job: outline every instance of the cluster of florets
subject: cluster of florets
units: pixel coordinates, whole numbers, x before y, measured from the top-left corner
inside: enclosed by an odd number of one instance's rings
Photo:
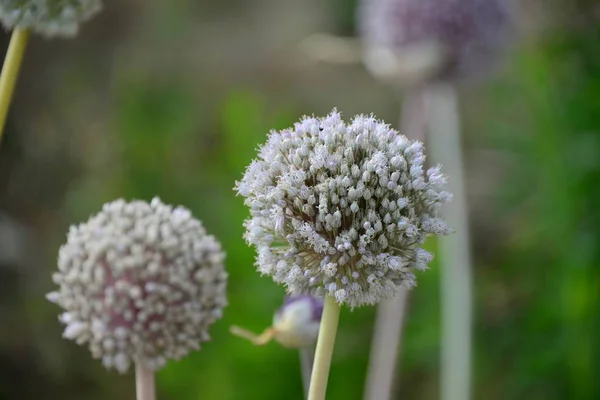
[[[358,14],[358,22],[367,50],[366,56],[380,54],[378,50],[387,50],[395,54],[399,63],[415,63],[414,57],[421,58],[425,52],[435,51],[440,53],[439,57],[427,58],[440,60],[439,65],[433,69],[431,79],[454,80],[478,75],[490,68],[497,55],[509,41],[511,29],[511,19],[510,0],[364,0]],[[367,65],[381,61],[366,59]]]
[[[6,29],[22,28],[30,29],[44,36],[49,37],[59,36],[66,37],[71,37],[77,34],[79,28],[79,24],[86,21],[92,17],[102,9],[102,0],[0,0],[0,20]]]
[[[357,116],[347,126],[335,110],[325,118],[304,118],[291,129],[271,133],[266,144],[260,148],[259,157],[253,161],[236,187],[250,209],[251,218],[245,222],[247,242],[257,248],[257,267],[260,272],[271,276],[275,282],[283,284],[291,294],[310,294],[317,297],[334,296],[338,302],[352,307],[376,303],[395,294],[400,285],[410,287],[416,285],[414,271],[425,269],[433,256],[421,248],[427,236],[448,234],[451,229],[438,217],[439,207],[452,196],[443,189],[447,181],[436,166],[424,172],[423,144],[411,141],[372,116]]]
[[[59,320],[65,324],[64,337],[75,340],[79,344],[88,344],[93,356],[101,359],[105,366],[123,372],[134,362],[149,370],[156,370],[165,365],[167,359],[178,359],[199,348],[201,342],[209,339],[208,327],[221,316],[226,302],[226,273],[223,266],[224,255],[219,244],[212,236],[208,236],[200,222],[185,208],[168,206],[155,199],[150,204],[142,201],[127,202],[119,200],[104,205],[102,211],[81,225],[71,227],[67,241],[60,249],[58,261],[59,270],[52,278],[60,288],[47,296],[65,310]]]

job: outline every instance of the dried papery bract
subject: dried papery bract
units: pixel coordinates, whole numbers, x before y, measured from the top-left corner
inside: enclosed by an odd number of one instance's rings
[[[80,24],[90,19],[102,9],[102,0],[0,0],[0,22],[6,30],[12,30],[13,32],[0,77],[0,142],[1,140],[8,112],[29,36],[30,31],[48,38],[57,37],[74,37],[78,32]]]
[[[438,166],[425,171],[422,143],[411,141],[372,116],[359,115],[346,124],[336,110],[324,118],[305,117],[291,129],[271,133],[236,188],[249,207],[251,217],[246,222],[246,241],[257,248],[258,255],[256,265],[261,273],[271,276],[274,281],[284,285],[289,293],[325,297],[325,306],[311,385],[319,385],[319,390],[310,399],[315,399],[324,394],[328,369],[319,369],[319,343],[333,344],[340,305],[356,306],[371,305],[394,295],[400,286],[411,287],[416,284],[415,270],[425,269],[433,256],[421,247],[427,236],[449,234],[451,229],[438,217],[439,207],[452,197],[444,188],[446,181]],[[332,348],[321,349],[330,353]]]
[[[199,348],[201,342],[209,340],[209,327],[222,316],[222,311],[226,304],[226,273],[223,266],[224,254],[215,238],[208,235],[200,222],[186,208],[166,206],[156,198],[151,202],[118,200],[104,205],[101,211],[82,224],[71,227],[65,244],[59,249],[58,272],[52,277],[59,290],[48,294],[48,299],[64,309],[59,320],[66,325],[63,336],[89,348],[94,358],[99,358],[107,368],[114,368],[123,373],[134,363],[143,370],[153,372],[163,367],[169,359],[178,359]]]

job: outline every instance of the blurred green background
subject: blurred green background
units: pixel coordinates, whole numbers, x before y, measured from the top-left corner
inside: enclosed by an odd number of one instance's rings
[[[360,65],[341,66],[311,63],[297,46],[311,32],[353,35],[355,1],[345,0],[203,0],[109,0],[102,15],[85,25],[78,39],[71,41],[34,39],[27,53],[0,156],[0,399],[133,399],[133,376],[106,372],[85,349],[61,338],[57,308],[45,300],[59,247],[71,223],[82,221],[115,197],[150,199],[157,194],[164,202],[187,205],[222,242],[228,256],[230,306],[211,332],[213,339],[201,351],[169,366],[158,374],[159,399],[302,399],[298,354],[274,344],[259,348],[228,334],[232,323],[258,332],[269,325],[284,291],[253,270],[253,252],[242,240],[242,222],[248,213],[232,188],[269,130],[287,127],[304,114],[323,115],[336,106],[348,117],[356,113],[373,113],[391,123],[398,121],[401,94],[375,81]],[[476,267],[475,399],[600,399],[600,63],[600,6],[596,0],[521,1],[518,41],[499,70],[487,81],[460,89],[473,243]],[[412,293],[401,356],[398,386],[403,399],[438,399],[440,325],[438,272],[435,264],[419,277],[419,287]],[[343,310],[330,381],[329,399],[359,399],[362,395],[374,309]]]

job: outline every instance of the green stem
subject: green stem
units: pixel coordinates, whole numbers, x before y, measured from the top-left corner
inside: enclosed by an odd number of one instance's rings
[[[308,400],[324,400],[326,394],[327,384],[337,330],[341,308],[332,296],[326,296],[324,303],[324,308],[316,348],[315,357],[308,396]]]
[[[138,364],[136,364],[136,400],[156,400],[155,381],[155,373],[144,368]]]
[[[0,143],[4,129],[14,90],[29,37],[29,30],[23,29],[15,28],[12,34],[4,63],[0,77]]]

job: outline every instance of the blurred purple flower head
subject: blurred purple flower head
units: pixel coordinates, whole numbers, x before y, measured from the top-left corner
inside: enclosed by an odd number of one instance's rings
[[[46,37],[72,37],[78,33],[80,23],[87,21],[99,12],[102,8],[102,0],[0,0],[0,20],[6,29],[10,30],[15,28],[30,29]]]
[[[496,60],[498,55],[509,43],[512,30],[511,5],[512,0],[363,0],[358,12],[358,24],[365,48],[365,61],[370,70],[377,75],[394,75],[393,69],[401,70],[399,79],[412,80],[411,74],[417,75],[418,79],[451,81],[477,77],[489,70]]]
[[[47,295],[48,299],[64,309],[59,320],[66,325],[63,336],[80,344],[87,344],[95,358],[101,358],[104,365],[124,373],[135,362],[150,370],[157,370],[166,364],[167,359],[178,359],[200,348],[200,342],[209,340],[208,330],[211,324],[222,316],[222,310],[226,303],[226,273],[223,265],[224,255],[218,242],[206,233],[201,223],[186,208],[166,206],[156,198],[151,202],[118,200],[104,205],[103,210],[81,225],[71,227],[66,243],[59,249],[58,272],[52,276],[59,289]]]

